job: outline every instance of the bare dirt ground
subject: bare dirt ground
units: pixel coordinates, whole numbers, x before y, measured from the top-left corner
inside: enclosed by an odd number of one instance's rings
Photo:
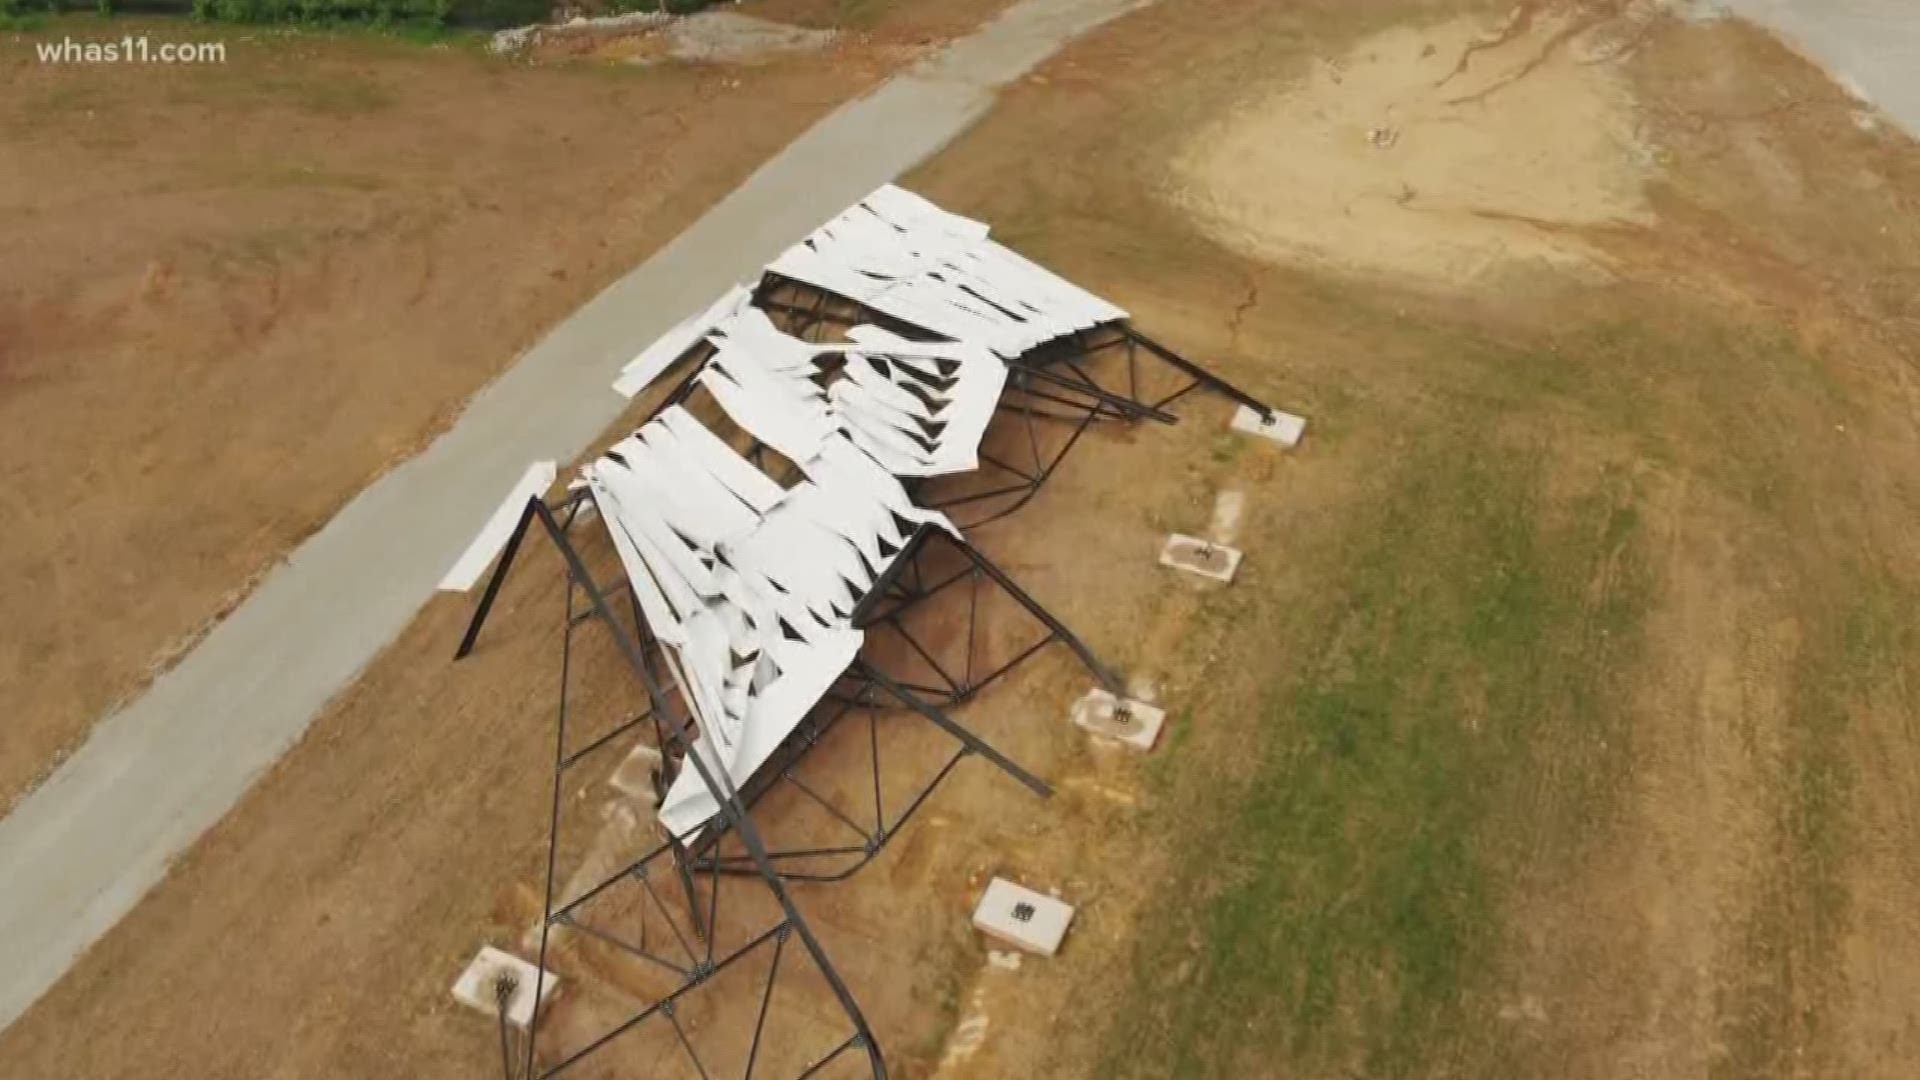
[[[1367,6],[1196,0],[1146,10],[1068,49],[910,183],[994,224],[1004,240],[1131,308],[1142,326],[1315,423],[1297,455],[1224,436],[1221,402],[1189,399],[1183,425],[1099,435],[1033,506],[979,535],[980,545],[1173,709],[1168,742],[1145,761],[1091,748],[1059,719],[1085,680],[1054,655],[968,710],[968,719],[1060,789],[1044,803],[972,760],[882,857],[848,884],[795,889],[904,1076],[1393,1076],[1902,1077],[1920,1054],[1910,963],[1920,940],[1907,900],[1916,886],[1920,626],[1920,403],[1909,270],[1920,247],[1920,154],[1779,44],[1738,23],[1684,23],[1632,5],[1554,12],[1444,3]],[[487,1024],[449,1003],[444,990],[479,941],[520,942],[539,886],[561,607],[558,559],[537,547],[507,590],[480,654],[447,664],[465,608],[439,600],[152,896],[0,1041],[26,1074],[104,1077],[470,1075],[493,1067]],[[1470,124],[1466,147],[1524,146],[1543,109],[1499,102],[1539,76],[1548,101],[1586,103],[1635,137],[1598,173],[1622,184],[1543,206],[1504,191],[1495,169],[1448,179],[1493,231],[1452,220],[1405,244],[1313,249],[1263,191],[1272,165],[1192,170],[1223,132],[1325,132],[1329,169],[1366,189],[1433,172],[1426,127]],[[1515,73],[1482,109],[1330,121],[1301,113],[1333,57],[1364,78],[1381,43]],[[991,968],[965,916],[987,872],[1058,888],[1081,912],[1059,958]],[[1181,585],[1151,564],[1159,535],[1203,530],[1221,488],[1246,492],[1243,578],[1224,592]],[[1398,68],[1375,65],[1355,100],[1404,102]],[[1236,218],[1192,210],[1197,174],[1217,203],[1270,209]],[[1462,47],[1506,30],[1535,53]],[[1554,68],[1577,35],[1595,72]]]
[[[1007,0],[969,0],[963,3],[932,5],[914,0],[758,0],[750,5],[713,8],[667,23],[638,26],[629,31],[573,33],[564,28],[543,36],[531,54],[540,60],[576,59],[644,65],[673,60],[722,62],[732,66],[757,66],[792,52],[832,51],[837,67],[876,72],[889,71],[979,24],[984,14],[1006,6]]]
[[[1194,313],[1183,334],[1282,375],[1321,420],[1314,449],[1253,490],[1252,532],[1284,551],[1281,577],[1162,632],[1191,634],[1169,692],[1195,713],[1186,760],[1163,766],[1158,791],[1184,810],[1167,825],[1177,876],[1158,879],[1139,943],[1080,954],[1073,977],[982,975],[1003,1016],[1029,1016],[1058,1003],[1116,1021],[983,1045],[960,1075],[1394,1075],[1897,1076],[1915,1059],[1912,988],[1884,959],[1914,951],[1915,922],[1886,903],[1914,883],[1911,818],[1890,809],[1911,797],[1917,432],[1910,301],[1897,286],[1913,260],[1914,147],[1773,41],[1740,24],[1688,23],[1640,5],[1484,12],[1476,48],[1446,58],[1436,84],[1485,62],[1514,75],[1471,111],[1422,113],[1400,67],[1373,72],[1365,61],[1393,45],[1428,63],[1462,39],[1449,4],[1364,16],[1300,4],[1231,47],[1146,16],[1128,27],[1159,42],[1145,62],[1111,36],[1061,60],[1006,123],[944,159],[944,182],[1040,219],[1072,206],[1081,248],[1156,267],[1155,302]],[[1038,147],[1072,155],[1075,132],[1124,123],[1136,141],[1016,194],[984,164]],[[1209,234],[1278,262],[1265,268],[1167,243],[1149,197],[1192,208],[1198,159],[1207,189],[1242,213],[1202,212]],[[1461,204],[1355,209],[1389,234],[1315,245],[1350,226],[1313,219],[1330,187],[1364,194],[1437,182]],[[1503,176],[1549,158],[1538,116],[1586,119],[1564,138],[1578,155],[1625,131],[1612,160],[1514,193]],[[1317,42],[1272,88],[1231,85],[1299,39]],[[1217,84],[1182,98],[1145,72],[1219,70]],[[1190,149],[1162,174],[1137,140],[1143,125]],[[1153,103],[1107,89],[1132,75],[1155,85]],[[1225,3],[1182,12],[1196,24],[1247,14]],[[1131,948],[1135,978],[1116,996],[1111,964]],[[1114,854],[1114,867],[1150,864],[1152,843]],[[1234,675],[1226,654],[1269,668]]]
[[[531,65],[483,57],[472,40],[426,47],[387,39],[151,23],[67,22],[0,40],[0,212],[15,256],[0,263],[0,482],[9,525],[0,574],[13,583],[0,648],[0,689],[12,706],[0,750],[0,807],[8,807],[111,710],[181,653],[275,561],[374,477],[430,440],[469,395],[570,310],[665,241],[827,109],[1001,4],[983,1],[876,10],[830,52],[740,68],[715,65]],[[38,64],[31,44],[49,35],[102,36],[137,30],[165,40],[185,34],[226,39],[227,63],[188,67]],[[787,3],[748,10],[823,20],[833,5]]]
[[[1458,283],[1534,260],[1560,269],[1589,255],[1562,226],[1646,221],[1645,182],[1655,173],[1651,150],[1642,144],[1627,78],[1619,66],[1595,61],[1606,42],[1572,13],[1550,13],[1503,28],[1471,15],[1427,27],[1397,27],[1362,39],[1347,52],[1317,62],[1304,78],[1233,113],[1195,141],[1176,163],[1181,202],[1196,209],[1219,239],[1264,257],[1416,276],[1429,282]]]

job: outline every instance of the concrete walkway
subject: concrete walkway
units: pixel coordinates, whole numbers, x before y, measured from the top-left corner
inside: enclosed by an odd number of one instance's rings
[[[1920,5],[1913,0],[1719,0],[1727,9],[1775,30],[1795,48],[1833,73],[1843,84],[1864,95],[1912,133],[1920,133]]]
[[[86,744],[0,824],[0,1029],[14,1021],[165,874],[169,862],[213,824],[302,733],[319,710],[397,636],[432,592],[439,578],[531,459],[571,460],[617,418],[625,403],[608,384],[639,348],[858,198],[937,151],[989,108],[995,89],[1025,73],[1073,36],[1151,0],[1023,0],[995,21],[862,99],[837,110],[766,165],[684,234],[576,313],[472,401],[457,425],[426,450],[361,493],[141,699],[99,725]]]

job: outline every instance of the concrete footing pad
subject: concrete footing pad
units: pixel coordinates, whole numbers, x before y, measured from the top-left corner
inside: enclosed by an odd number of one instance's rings
[[[1093,735],[1115,740],[1142,752],[1152,749],[1164,724],[1165,710],[1146,702],[1134,699],[1122,699],[1107,690],[1096,688],[1074,703],[1071,712],[1072,722]]]
[[[1074,908],[1061,900],[997,877],[991,881],[973,915],[973,925],[990,939],[1004,946],[1044,956],[1052,956],[1057,952],[1074,914]]]
[[[1230,583],[1236,574],[1244,554],[1237,549],[1182,534],[1172,534],[1163,546],[1159,559],[1161,565],[1222,583]]]
[[[1306,425],[1305,418],[1275,410],[1270,420],[1263,420],[1259,413],[1243,404],[1237,410],[1231,422],[1231,430],[1268,439],[1287,448],[1296,447],[1303,437]]]
[[[547,971],[543,979],[535,965],[491,946],[483,946],[452,988],[453,995],[460,1003],[490,1016],[499,1016],[501,991],[506,989],[505,1012],[508,1023],[524,1031],[535,1014],[535,996],[537,980],[542,1004],[558,991],[559,977]],[[502,980],[510,981],[510,989],[502,987]]]

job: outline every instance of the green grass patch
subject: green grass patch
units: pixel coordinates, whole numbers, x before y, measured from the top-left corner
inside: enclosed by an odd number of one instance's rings
[[[1254,641],[1274,665],[1260,704],[1259,752],[1251,781],[1201,800],[1183,880],[1211,894],[1185,897],[1163,914],[1165,945],[1142,950],[1134,993],[1101,1076],[1244,1076],[1252,1062],[1286,1075],[1430,1076],[1436,1059],[1479,1076],[1507,1074],[1515,1062],[1482,994],[1502,958],[1504,889],[1543,857],[1578,859],[1624,769],[1628,724],[1623,686],[1636,654],[1649,590],[1636,492],[1624,473],[1602,469],[1570,494],[1547,473],[1555,449],[1541,440],[1499,433],[1502,409],[1485,406],[1510,395],[1517,365],[1539,372],[1550,357],[1510,355],[1488,345],[1479,369],[1499,374],[1486,396],[1463,392],[1454,403],[1481,424],[1441,424],[1400,453],[1398,472],[1361,506],[1317,575],[1316,599],[1294,616],[1262,596],[1231,601],[1222,637]],[[1204,762],[1188,760],[1165,767],[1188,786]]]
[[[1803,597],[1807,634],[1791,664],[1791,690],[1782,745],[1769,782],[1775,851],[1740,932],[1739,954],[1730,961],[1731,976],[1715,1001],[1721,1037],[1708,1074],[1716,1080],[1755,1076],[1837,1074],[1845,1063],[1832,1057],[1834,1012],[1827,1007],[1839,987],[1838,965],[1851,907],[1846,871],[1852,851],[1853,801],[1859,772],[1853,730],[1859,710],[1878,700],[1911,716],[1918,703],[1900,695],[1902,668],[1920,654],[1920,596],[1867,568],[1827,566],[1831,578],[1819,597]]]
[[[896,6],[896,0],[836,0],[836,14],[841,25],[865,26],[876,21],[891,8]]]
[[[1526,902],[1564,885],[1621,827],[1648,613],[1666,597],[1649,561],[1681,520],[1693,536],[1722,535],[1732,552],[1740,641],[1701,642],[1740,663],[1760,694],[1779,693],[1779,716],[1754,719],[1772,740],[1753,747],[1770,844],[1716,973],[1714,1078],[1844,1070],[1838,1046],[1863,715],[1915,716],[1909,669],[1920,652],[1920,596],[1876,554],[1865,525],[1871,448],[1848,441],[1857,413],[1826,362],[1776,328],[1717,319],[1710,312],[1650,305],[1640,320],[1611,314],[1518,346],[1459,327],[1400,327],[1384,345],[1422,387],[1399,404],[1365,398],[1348,424],[1403,433],[1326,526],[1286,538],[1287,560],[1310,571],[1293,596],[1261,595],[1258,577],[1216,602],[1204,638],[1240,643],[1236,661],[1272,663],[1256,699],[1200,681],[1191,715],[1258,718],[1251,751],[1223,766],[1177,740],[1155,774],[1181,812],[1185,887],[1146,918],[1157,934],[1138,949],[1133,984],[1109,1033],[1102,1076],[1535,1076],[1561,1047],[1566,1025],[1515,1022],[1524,961],[1558,951],[1524,934]],[[1650,525],[1643,489],[1661,492],[1659,539]]]

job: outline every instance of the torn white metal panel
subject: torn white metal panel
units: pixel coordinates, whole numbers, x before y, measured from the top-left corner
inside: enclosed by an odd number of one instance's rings
[[[996,242],[989,240],[970,251],[969,256],[991,268],[984,275],[996,280],[1007,279],[1010,288],[1024,296],[1031,293],[1044,298],[1048,305],[1079,311],[1090,325],[1128,319],[1128,312]]]
[[[958,361],[970,359],[981,354],[979,346],[956,341],[919,342],[906,338],[880,327],[862,324],[850,328],[847,332],[848,339],[870,350],[898,358],[922,358]]]
[[[660,511],[664,486],[656,475],[636,472],[630,467],[604,457],[595,476],[601,485],[615,495],[619,506],[619,521],[664,587],[670,602],[683,617],[700,605],[700,597],[718,592],[710,567],[701,556],[701,550],[682,534],[674,530]]]
[[[879,189],[782,254],[769,271],[867,305],[927,342],[871,326],[853,326],[844,344],[818,344],[787,335],[739,289],[644,352],[622,377],[624,386],[643,387],[703,339],[715,348],[694,377],[739,429],[796,464],[804,478],[785,489],[684,408],[674,405],[584,471],[595,501],[699,731],[695,752],[738,787],[773,753],[854,660],[863,638],[851,615],[918,528],[933,526],[961,536],[944,514],[914,506],[900,480],[975,469],[980,443],[1008,380],[1007,362],[1048,341],[1124,317],[1126,313],[991,242],[988,228],[893,186]],[[660,808],[660,820],[682,837],[710,819],[718,807],[694,770],[683,768]]]
[[[861,204],[901,229],[918,233],[930,232],[953,237],[959,240],[977,243],[989,236],[989,226],[946,210],[921,196],[892,184],[885,184],[863,199]]]
[[[906,530],[929,521],[951,529],[944,516],[914,507],[899,482],[838,432],[826,430],[812,453],[793,455],[808,477],[777,496],[754,467],[682,409],[671,409],[582,470],[650,627],[666,648],[670,670],[698,725],[702,757],[737,785],[746,781],[850,665],[864,637],[850,622],[861,599],[907,544]],[[712,367],[699,376],[748,404],[759,427],[809,430],[804,397],[762,384],[780,373],[747,374],[743,385]],[[700,826],[718,809],[693,770],[684,770],[660,809],[661,820],[679,836]]]
[[[917,343],[874,327],[855,327],[856,334],[875,348],[825,347],[786,336],[768,324],[757,324],[758,311],[743,313],[714,331],[721,348],[697,377],[739,427],[792,460],[803,462],[836,425],[896,476],[930,476],[976,469],[978,445],[1006,382],[1006,365],[986,347],[963,342]],[[837,354],[845,361],[839,377],[823,395],[815,378],[823,372],[822,362]]]
[[[848,379],[829,387],[828,397],[853,441],[898,476],[929,476],[968,471],[978,468],[978,449],[1005,385],[1007,366],[984,348],[960,347],[952,354],[963,358],[948,363],[945,377],[897,357],[877,353],[848,355]]]
[[[715,455],[705,442],[682,440],[678,433],[665,425],[650,425],[638,436],[650,452],[669,472],[687,476],[701,491],[702,498],[722,504],[719,513],[734,516],[748,526],[767,508],[778,503],[781,493],[779,486],[763,474],[750,468],[739,474],[727,465],[739,459],[731,454]],[[726,530],[714,539],[722,539],[738,530]],[[724,449],[716,436],[713,441]]]
[[[623,565],[637,586],[642,576],[655,583],[669,611],[668,621],[677,628],[687,613],[700,606],[699,596],[688,583],[686,574],[698,565],[685,558],[684,548],[677,555],[673,549],[682,545],[669,535],[667,547],[660,544],[658,517],[646,507],[647,490],[628,482],[630,474],[604,460],[588,467],[591,488],[602,517],[618,543],[624,542],[631,550],[634,560],[629,563],[623,550]]]
[[[888,557],[881,548],[884,543],[897,550],[902,542],[893,524],[891,515],[872,501],[848,498],[809,482],[797,485],[787,504],[792,510],[824,528],[832,530],[853,545],[870,567],[881,567],[887,563]]]
[[[664,411],[658,419],[679,441],[682,447],[692,452],[704,467],[755,510],[764,514],[787,495],[780,485],[733,452],[726,443],[677,405]]]
[[[653,484],[653,507],[674,531],[699,544],[710,547],[750,531],[760,516],[713,475],[676,451],[678,446],[664,445],[658,450],[637,438],[630,438],[617,445],[613,451],[626,461],[629,470],[639,476],[674,478],[674,482]]]
[[[787,250],[766,269],[788,278],[814,286],[835,294],[864,302],[868,296],[884,287],[887,280],[860,273],[832,256],[815,249],[811,243],[803,243]]]
[[[730,773],[746,719],[729,711],[725,703],[725,691],[731,668],[729,661],[730,643],[723,624],[709,612],[699,610],[688,621],[688,640],[678,653],[686,691],[692,695],[693,714],[701,729],[716,748]]]
[[[890,186],[880,189],[791,248],[769,267],[772,272],[853,299],[889,316],[956,341],[971,341],[1011,359],[1049,340],[1127,317],[1125,312],[989,240],[988,226],[950,213],[909,192]]]
[[[831,396],[843,428],[855,443],[895,474],[908,476],[927,475],[932,466],[930,449],[910,438],[906,427],[911,421],[879,402],[873,400],[857,387],[842,383],[832,388]]]
[[[719,772],[723,770],[736,787],[745,782],[773,753],[854,660],[865,636],[857,631],[843,630],[826,634],[820,643],[802,646],[787,641],[781,660],[781,675],[751,699],[747,721],[742,727],[742,742],[732,760],[722,768],[709,749],[702,757]],[[714,817],[720,808],[694,769],[688,766],[674,779],[657,815],[670,834],[684,839]],[[693,752],[703,752],[698,743]]]
[[[467,547],[449,569],[438,586],[441,591],[467,592],[506,543],[529,500],[544,493],[554,482],[558,469],[553,461],[541,461],[530,464]]]
[[[822,408],[818,416],[800,413],[778,395],[770,395],[747,389],[727,373],[710,366],[700,373],[698,380],[715,398],[733,421],[761,442],[796,462],[810,457],[833,430]]]
[[[748,304],[752,295],[745,287],[735,286],[707,309],[686,319],[655,341],[624,367],[612,387],[624,396],[631,398],[647,387],[698,343],[712,327]]]
[[[810,365],[817,350],[812,344],[790,336],[779,330],[763,310],[749,307],[716,324],[709,336],[715,343],[735,346],[749,350],[768,368],[784,370],[805,369]]]
[[[943,463],[942,472],[970,471],[978,466],[978,450],[1000,400],[1008,374],[1006,365],[989,356],[963,369],[962,377],[950,393],[948,406],[941,411],[939,419],[946,424],[941,441],[942,449],[953,456]]]
[[[905,380],[891,370],[891,363],[878,354],[856,354],[848,354],[844,372],[857,386],[862,395],[906,416],[929,420],[934,414],[924,400],[905,389]]]
[[[912,523],[938,525],[959,540],[960,532],[942,513],[914,506],[897,477],[889,473],[872,458],[845,439],[833,439],[823,444],[816,458],[801,464],[802,469],[814,482],[831,487],[846,485],[846,490],[867,492],[895,516]]]
[[[684,643],[685,633],[679,618],[635,540],[621,519],[617,495],[597,477],[593,463],[582,471],[626,573],[645,618],[657,638],[670,647]]]

